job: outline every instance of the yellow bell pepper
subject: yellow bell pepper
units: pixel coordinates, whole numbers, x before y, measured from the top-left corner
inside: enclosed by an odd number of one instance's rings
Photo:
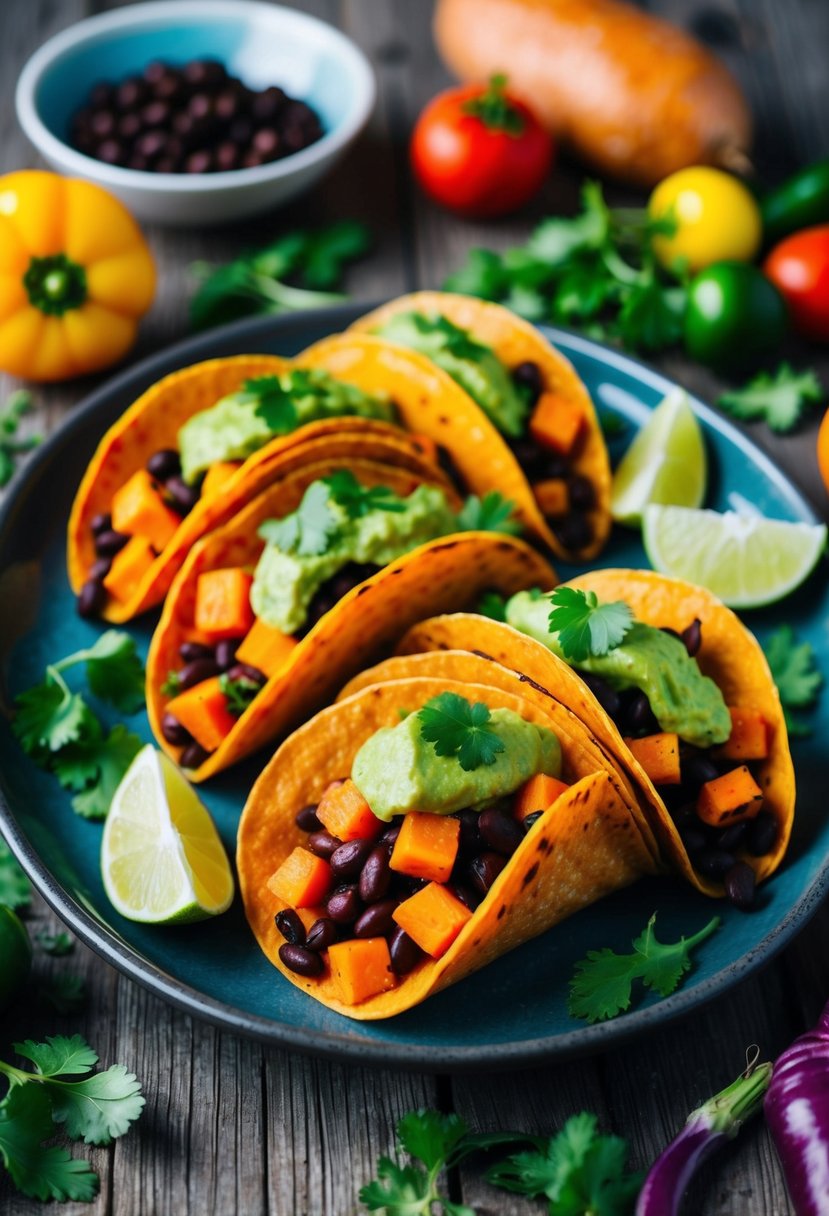
[[[94,184],[41,171],[21,171],[0,177],[0,370],[34,381],[62,380],[101,369],[121,358],[135,342],[139,320],[153,301],[156,271],[147,244],[128,210],[105,190]]]

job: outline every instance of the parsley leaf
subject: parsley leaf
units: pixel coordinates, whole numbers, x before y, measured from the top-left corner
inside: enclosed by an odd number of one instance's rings
[[[793,736],[808,736],[812,728],[798,716],[791,712],[795,709],[807,709],[813,707],[816,702],[823,683],[823,676],[816,664],[815,652],[809,642],[797,643],[793,629],[787,625],[782,625],[772,634],[764,648],[773,679],[778,688],[789,734]]]
[[[257,694],[263,686],[245,675],[233,680],[226,671],[219,676],[219,688],[226,698],[228,711],[235,717],[239,717],[249,708]]]
[[[74,948],[74,939],[67,933],[62,931],[52,934],[42,931],[36,934],[37,943],[46,953],[56,957],[63,957],[71,953]]]
[[[462,769],[469,771],[494,764],[497,755],[505,750],[505,745],[495,732],[485,726],[491,719],[490,709],[482,702],[472,703],[455,693],[445,692],[432,698],[416,713],[421,725],[421,737],[434,745],[436,754],[443,757],[456,756]]]
[[[17,1084],[12,1087],[0,1106],[0,1156],[15,1186],[26,1196],[44,1201],[51,1199],[59,1201],[74,1200],[87,1202],[94,1198],[98,1188],[98,1178],[87,1161],[72,1158],[65,1148],[55,1146],[47,1147],[42,1143],[54,1135],[49,1097],[43,1090],[32,1084]]]
[[[558,635],[558,641],[564,656],[578,663],[592,656],[602,656],[619,645],[624,639],[633,624],[633,615],[629,606],[621,601],[600,604],[595,593],[562,586],[551,592],[550,601],[553,607],[549,617],[549,630]]]
[[[802,417],[807,405],[819,402],[824,395],[816,373],[812,369],[797,374],[789,363],[780,363],[775,373],[761,372],[742,388],[728,391],[720,396],[717,403],[720,407],[735,418],[746,421],[760,419],[764,420],[772,430],[778,433],[787,433],[796,427]]]
[[[521,534],[522,524],[514,517],[515,505],[511,500],[505,498],[497,491],[489,491],[482,499],[473,495],[468,497],[457,517],[458,529],[462,531],[485,531],[514,535]]]
[[[258,535],[268,543],[286,553],[295,553],[302,556],[311,556],[323,554],[340,531],[339,521],[331,508],[329,487],[320,480],[309,485],[297,510],[281,519],[265,521],[258,530]]]
[[[342,469],[322,479],[329,490],[329,497],[345,510],[350,520],[363,517],[375,510],[381,510],[393,513],[405,513],[406,505],[391,488],[381,485],[364,488],[350,470]]]
[[[14,909],[26,907],[31,903],[31,885],[3,839],[0,836],[0,903]]]
[[[490,619],[502,622],[506,622],[506,599],[497,592],[490,590],[482,594],[476,609],[477,613]]]
[[[570,986],[569,1011],[572,1017],[584,1018],[591,1023],[611,1018],[628,1009],[630,1005],[634,980],[641,979],[645,986],[665,997],[674,991],[691,965],[691,951],[711,935],[720,925],[720,917],[714,917],[701,931],[689,938],[681,937],[679,942],[665,944],[658,941],[653,928],[656,918],[654,914],[642,933],[634,940],[632,953],[618,954],[608,948],[591,952],[577,964]]]

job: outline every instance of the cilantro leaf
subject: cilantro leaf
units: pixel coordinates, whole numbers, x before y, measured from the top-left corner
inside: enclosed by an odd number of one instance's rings
[[[123,631],[109,630],[100,636],[92,647],[70,656],[56,665],[57,671],[85,660],[88,685],[93,693],[122,712],[129,714],[137,712],[145,703],[144,668],[133,639]]]
[[[226,697],[228,710],[234,717],[239,717],[249,708],[257,694],[263,686],[259,683],[244,676],[232,680],[226,671],[219,676],[219,688]]]
[[[309,485],[297,510],[281,519],[265,521],[258,530],[258,535],[268,543],[286,553],[295,553],[302,556],[311,556],[323,554],[340,531],[339,521],[331,509],[329,488],[320,480]]]
[[[88,1202],[96,1195],[99,1179],[87,1161],[72,1158],[64,1148],[55,1146],[47,1147],[42,1143],[54,1134],[49,1096],[39,1087],[32,1084],[15,1084],[0,1105],[0,1155],[16,1187],[26,1196],[44,1201],[51,1199],[59,1201],[74,1200]]]
[[[345,510],[349,518],[354,519],[361,518],[375,510],[381,510],[394,513],[406,512],[406,504],[391,488],[381,485],[364,488],[350,470],[342,469],[322,479],[329,490],[329,497]]]
[[[714,917],[701,931],[689,938],[681,937],[678,943],[662,943],[657,940],[653,927],[656,919],[654,914],[642,933],[634,940],[632,953],[620,955],[608,948],[591,952],[577,964],[570,986],[569,1013],[573,1016],[595,1022],[611,1018],[629,1008],[634,980],[641,979],[644,985],[664,997],[674,991],[691,965],[691,952],[718,928],[721,919]]]
[[[425,1171],[417,1166],[410,1165],[402,1166],[387,1157],[380,1157],[376,1168],[377,1178],[361,1188],[359,1192],[359,1201],[371,1212],[381,1212],[386,1216],[429,1216],[433,1204],[438,1198]]]
[[[253,404],[255,414],[263,419],[271,432],[275,435],[288,434],[296,428],[298,420],[297,410],[290,392],[283,386],[281,378],[276,375],[267,375],[245,380],[240,396],[242,400]]]
[[[81,1036],[77,1034],[70,1036],[47,1036],[44,1042],[39,1043],[32,1040],[14,1043],[14,1050],[21,1056],[35,1064],[37,1074],[46,1077],[56,1077],[68,1074],[75,1075],[88,1073],[98,1062],[98,1057]]]
[[[789,734],[795,736],[805,736],[811,734],[811,727],[798,716],[791,712],[795,709],[807,709],[813,707],[816,702],[823,683],[823,676],[816,664],[815,652],[809,642],[797,643],[793,629],[787,625],[782,625],[772,634],[764,648],[773,679],[778,689]]]
[[[87,1144],[105,1145],[126,1133],[133,1121],[138,1118],[145,1104],[137,1078],[122,1065],[115,1065],[78,1082],[48,1081],[45,1084],[52,1102],[52,1116],[56,1123],[65,1124],[67,1134],[73,1139],[83,1139]]]
[[[65,1014],[75,1012],[83,1007],[87,997],[85,981],[79,975],[59,973],[47,980],[42,981],[38,987],[38,992],[41,998],[54,1008],[58,1013]]]
[[[480,767],[495,764],[497,754],[505,751],[505,745],[495,732],[485,726],[491,717],[489,708],[482,702],[472,703],[455,693],[446,692],[431,698],[417,713],[423,739],[433,744],[437,755],[443,757],[456,756],[463,771],[472,771]]]
[[[654,275],[637,284],[632,285],[625,295],[618,317],[619,333],[624,345],[634,350],[657,351],[676,343],[682,337],[687,296],[684,287],[666,286]]]
[[[54,758],[53,765],[55,774],[65,787],[77,791],[72,801],[73,809],[84,818],[101,819],[106,817],[118,785],[143,744],[140,738],[120,724],[115,724],[108,736],[77,743]],[[87,778],[81,782],[83,774]]]
[[[506,622],[506,599],[497,592],[490,590],[484,592],[481,596],[476,609],[477,613],[490,619],[502,622]]]
[[[43,752],[54,752],[80,737],[84,729],[95,719],[81,695],[71,693],[64,684],[48,679],[24,691],[15,698],[16,711],[12,724],[13,731],[25,751],[36,759],[42,756]]]
[[[443,1114],[437,1111],[420,1109],[404,1115],[397,1124],[397,1137],[401,1148],[411,1156],[419,1158],[430,1170],[449,1158],[452,1152],[468,1132],[468,1126],[458,1114]]]
[[[0,836],[0,904],[4,904],[13,909],[27,907],[31,900],[31,885],[3,839]]]
[[[816,373],[811,369],[801,373],[795,372],[789,363],[780,363],[775,373],[761,372],[740,389],[730,390],[719,397],[717,404],[733,417],[745,421],[763,419],[772,430],[778,433],[787,433],[796,427],[808,405],[819,402],[824,395]]]
[[[466,264],[459,270],[447,278],[444,285],[445,290],[456,293],[476,296],[488,300],[497,301],[506,289],[508,277],[505,273],[501,256],[489,250],[476,248],[469,252]]]
[[[162,694],[166,697],[173,698],[181,691],[181,681],[179,673],[175,670],[169,670],[165,679],[161,687]]]
[[[549,617],[549,632],[558,634],[558,642],[565,657],[578,663],[592,656],[603,656],[622,642],[633,624],[633,615],[629,606],[621,601],[600,604],[595,593],[562,586],[551,592],[550,601],[553,607]]]
[[[489,491],[482,499],[473,495],[468,497],[457,517],[459,531],[486,531],[514,535],[521,534],[522,524],[514,517],[515,503],[505,498],[497,491]]]
[[[527,243],[527,251],[530,256],[551,268],[564,266],[576,253],[602,248],[608,237],[610,228],[610,213],[605,203],[600,185],[592,180],[584,184],[582,191],[582,212],[572,219],[556,217],[544,220],[535,230]]]
[[[56,957],[63,957],[71,953],[74,948],[74,939],[67,933],[62,931],[52,934],[41,931],[35,935],[37,943],[46,953]]]
[[[0,487],[7,485],[15,471],[16,456],[29,451],[41,442],[41,435],[33,435],[23,438],[17,436],[20,419],[34,407],[31,393],[26,390],[17,390],[11,393],[0,410]]]

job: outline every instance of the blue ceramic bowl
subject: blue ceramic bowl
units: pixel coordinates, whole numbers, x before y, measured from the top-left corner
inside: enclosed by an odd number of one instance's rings
[[[120,9],[79,22],[46,42],[29,60],[19,78],[16,95],[17,117],[30,140],[51,166],[63,174],[94,181],[120,198],[137,218],[179,226],[226,222],[277,207],[306,190],[333,166],[369,119],[376,93],[373,71],[362,52],[338,30],[305,14],[253,0],[157,0]],[[318,142],[283,159],[257,167],[203,175],[159,174],[104,164],[73,149],[67,142],[71,115],[84,104],[93,84],[103,79],[117,81],[142,71],[153,59],[180,63],[199,58],[216,58],[249,86],[259,89],[276,84],[313,107],[320,114],[325,133]]]

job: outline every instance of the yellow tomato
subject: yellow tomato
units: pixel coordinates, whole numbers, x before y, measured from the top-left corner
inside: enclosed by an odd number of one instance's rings
[[[151,254],[136,223],[118,200],[97,185],[41,171],[20,171],[0,178],[0,369],[33,381],[60,380],[95,371],[119,359],[134,344],[139,320],[154,299],[155,271]]]
[[[718,169],[699,166],[683,169],[664,179],[654,190],[647,206],[651,220],[671,219],[675,225],[675,234],[654,236],[653,247],[659,260],[668,267],[681,260],[693,273],[719,261],[752,261],[758,252],[762,237],[762,222],[758,205],[749,190],[738,179]]]

